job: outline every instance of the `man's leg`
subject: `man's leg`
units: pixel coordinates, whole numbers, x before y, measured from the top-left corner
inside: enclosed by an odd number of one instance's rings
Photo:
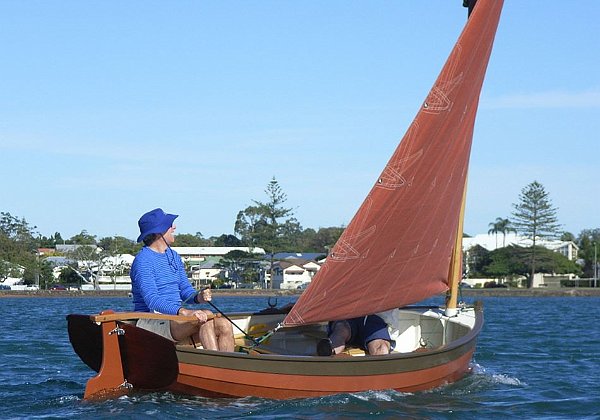
[[[339,354],[345,350],[346,343],[350,340],[351,336],[351,327],[347,321],[337,321],[333,323],[331,334],[328,336],[331,341],[334,354]]]
[[[319,341],[317,345],[317,354],[321,356],[329,356],[340,353],[345,350],[345,345],[351,337],[351,327],[347,321],[334,321],[329,324],[328,330],[328,337]]]
[[[390,353],[391,345],[391,339],[388,331],[388,327],[384,320],[377,315],[369,315],[365,320],[361,326],[361,330],[360,334],[363,340],[364,346],[370,355],[385,355]]]
[[[211,320],[202,324],[191,322],[183,322],[183,323],[171,321],[171,334],[174,340],[179,342],[185,340],[192,335],[195,340],[199,340],[202,345],[205,349],[218,350],[218,346],[215,331],[214,322]],[[204,311],[208,314],[213,314],[209,311]]]
[[[224,318],[219,317],[214,319],[214,332],[216,336],[218,350],[223,351],[229,352],[233,352],[235,347],[232,324]]]
[[[376,339],[367,343],[367,347],[369,355],[386,355],[390,353],[390,348],[391,346],[389,341],[382,339]]]

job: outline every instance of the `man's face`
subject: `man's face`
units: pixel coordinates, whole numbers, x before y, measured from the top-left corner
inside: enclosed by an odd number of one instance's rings
[[[164,238],[166,242],[170,245],[175,241],[175,234],[176,226],[174,223],[163,235]]]

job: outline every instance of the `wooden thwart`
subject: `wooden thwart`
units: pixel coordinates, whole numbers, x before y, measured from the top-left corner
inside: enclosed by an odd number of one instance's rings
[[[135,319],[162,319],[183,322],[193,322],[198,320],[195,316],[189,316],[173,315],[145,312],[120,312],[118,313],[100,314],[90,315],[90,319],[94,322],[124,321]],[[208,320],[214,318],[216,315],[213,314],[208,316]]]

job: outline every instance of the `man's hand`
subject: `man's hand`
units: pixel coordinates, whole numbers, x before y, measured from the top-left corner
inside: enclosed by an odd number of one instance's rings
[[[197,318],[199,323],[203,323],[207,322],[208,318],[208,311],[198,310],[192,310],[184,308],[182,308],[178,311],[178,315],[187,316],[193,316]]]
[[[198,295],[199,298],[204,302],[208,302],[212,300],[212,296],[211,289],[209,288],[203,288]]]

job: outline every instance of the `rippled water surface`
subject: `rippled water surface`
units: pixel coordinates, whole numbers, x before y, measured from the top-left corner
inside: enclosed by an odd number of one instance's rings
[[[231,399],[213,399],[177,395],[166,393],[138,394],[102,402],[89,402],[82,399],[86,381],[92,376],[92,371],[79,360],[72,350],[67,336],[65,315],[71,313],[96,313],[101,309],[130,310],[131,304],[128,298],[4,298],[0,299],[0,418],[262,418],[362,418],[366,417],[419,419],[454,418],[557,418],[600,419],[600,325],[598,319],[599,297],[538,298],[483,298],[486,320],[473,363],[473,373],[457,383],[427,392],[408,394],[391,391],[369,392],[299,400],[279,401],[255,398]],[[267,306],[267,297],[216,297],[215,302],[223,311],[258,310]],[[294,298],[280,298],[279,305],[285,304]]]

